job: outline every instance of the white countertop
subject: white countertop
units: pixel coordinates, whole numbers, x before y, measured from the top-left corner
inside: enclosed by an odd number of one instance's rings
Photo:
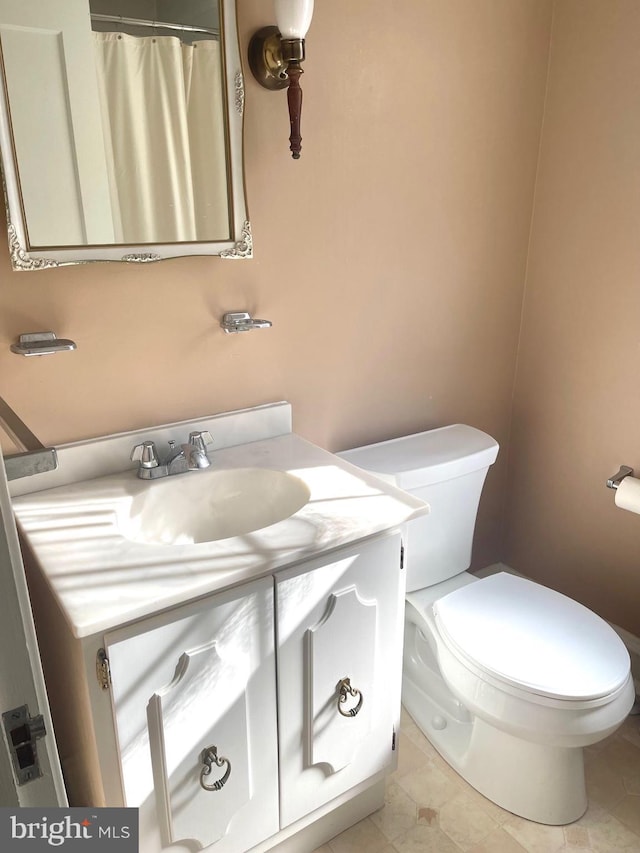
[[[310,490],[310,501],[288,519],[241,536],[196,544],[146,544],[126,539],[116,523],[125,502],[167,480],[147,481],[138,479],[134,470],[72,483],[14,498],[13,503],[18,524],[77,638],[107,630],[200,596],[271,573],[280,568],[402,525],[407,520],[429,512],[426,503],[368,474],[292,433],[212,451],[210,468],[169,478],[204,477],[211,471],[251,466],[285,471],[303,480]]]

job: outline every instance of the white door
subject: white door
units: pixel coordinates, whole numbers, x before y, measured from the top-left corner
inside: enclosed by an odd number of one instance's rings
[[[0,39],[12,130],[17,154],[17,162],[30,246],[72,245],[114,242],[114,235],[93,43],[87,0],[0,0]]]
[[[399,727],[404,585],[405,574],[400,565],[401,535],[393,534],[313,560],[276,575],[276,608],[281,809],[281,819],[283,828],[376,774],[391,767],[395,760],[395,733]]]
[[[0,715],[27,704],[30,717],[43,716],[46,736],[36,741],[37,753],[43,775],[20,786],[16,784],[10,753],[4,734],[0,738],[0,806],[47,806],[66,805],[66,798],[41,665],[17,534],[7,484],[2,456],[0,451]]]
[[[125,805],[139,808],[141,853],[157,853],[162,849],[182,850],[207,848],[220,853],[243,853],[278,831],[276,687],[273,615],[273,580],[269,577],[208,597],[109,633],[103,638],[111,673],[110,697],[113,704]]]

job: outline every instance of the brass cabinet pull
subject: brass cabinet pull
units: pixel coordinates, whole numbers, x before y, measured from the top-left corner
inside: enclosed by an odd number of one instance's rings
[[[340,714],[346,717],[355,717],[361,709],[363,702],[363,697],[361,692],[355,688],[351,686],[350,678],[344,677],[337,685],[338,695],[338,710]],[[359,697],[357,705],[347,710],[343,710],[343,706],[349,695],[353,697]]]
[[[218,791],[225,785],[229,778],[231,771],[231,765],[228,759],[217,755],[217,746],[212,746],[203,750],[201,754],[201,760],[204,766],[201,770],[200,777],[200,783],[203,788],[208,791]],[[211,774],[213,764],[220,767],[227,765],[224,775],[210,785],[205,782],[205,777]]]

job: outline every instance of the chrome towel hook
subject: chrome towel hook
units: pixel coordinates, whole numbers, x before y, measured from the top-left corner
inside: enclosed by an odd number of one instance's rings
[[[271,321],[251,318],[250,314],[246,312],[232,312],[230,313],[225,313],[222,319],[221,326],[226,334],[253,330],[254,329],[272,327]]]
[[[76,343],[68,339],[58,339],[55,333],[50,331],[42,332],[22,334],[19,337],[19,342],[10,346],[11,351],[22,356],[39,356],[52,354],[63,351],[76,350]]]

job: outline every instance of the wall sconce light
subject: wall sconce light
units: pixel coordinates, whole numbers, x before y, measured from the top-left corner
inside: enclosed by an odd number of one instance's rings
[[[299,79],[303,71],[301,63],[305,58],[305,38],[313,16],[314,0],[274,0],[275,14],[277,26],[266,26],[257,31],[251,39],[249,46],[249,65],[256,80],[264,87],[271,90],[276,90],[288,87],[287,96],[291,129],[290,144],[293,159],[299,159],[301,148],[300,126],[302,103],[302,92]]]

